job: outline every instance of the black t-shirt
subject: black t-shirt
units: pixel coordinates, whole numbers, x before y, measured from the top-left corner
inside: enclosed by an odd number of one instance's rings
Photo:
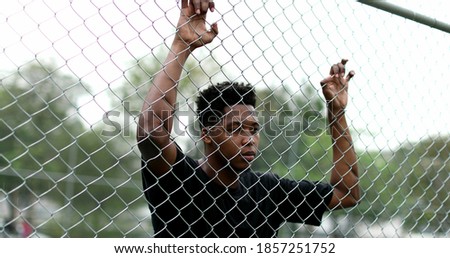
[[[328,184],[305,181],[296,181],[280,178],[272,173],[261,174],[248,170],[241,173],[239,178],[240,186],[236,189],[227,188],[218,184],[208,177],[195,160],[185,155],[178,149],[176,162],[171,171],[159,177],[153,175],[143,161],[142,177],[145,195],[152,213],[152,223],[156,237],[268,237],[275,237],[281,225],[286,221],[304,223],[314,225],[320,225],[323,213],[327,210],[327,205],[331,199],[332,187]]]

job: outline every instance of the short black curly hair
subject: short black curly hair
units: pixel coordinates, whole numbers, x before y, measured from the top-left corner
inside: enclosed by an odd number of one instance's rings
[[[199,118],[200,128],[215,125],[222,118],[225,107],[229,107],[238,104],[250,105],[254,107],[256,106],[256,94],[254,88],[249,84],[233,82],[223,82],[211,85],[200,93],[196,101],[197,109],[197,114]]]

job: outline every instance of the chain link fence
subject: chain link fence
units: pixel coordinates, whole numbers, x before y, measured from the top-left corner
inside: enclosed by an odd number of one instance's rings
[[[347,114],[358,158],[362,196],[360,204],[352,208],[325,213],[321,227],[287,222],[279,230],[279,237],[448,237],[450,233],[450,162],[448,82],[445,75],[450,67],[450,34],[354,1],[295,1],[283,0],[250,1],[216,0],[216,11],[208,15],[208,23],[219,22],[219,35],[210,45],[194,53],[189,59],[179,84],[178,119],[174,125],[173,137],[186,153],[199,159],[203,154],[193,105],[199,89],[221,81],[240,81],[254,85],[258,93],[258,110],[265,122],[261,135],[260,153],[252,165],[257,172],[273,172],[284,178],[327,181],[331,165],[331,141],[326,129],[325,106],[319,83],[328,72],[330,65],[345,57],[349,59],[348,68],[357,71],[350,85],[350,101]],[[0,237],[150,237],[154,233],[149,209],[143,193],[140,166],[141,157],[135,138],[137,119],[152,78],[160,70],[173,38],[180,9],[176,1],[30,0],[0,2],[0,79]],[[431,18],[450,23],[445,1],[431,1],[416,7]]]

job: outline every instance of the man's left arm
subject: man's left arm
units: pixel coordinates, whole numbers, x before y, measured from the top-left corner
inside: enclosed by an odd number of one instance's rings
[[[329,125],[332,141],[333,161],[334,165],[332,171],[330,181],[334,188],[332,198],[328,206],[331,209],[337,209],[355,206],[358,202],[360,198],[359,179],[356,153],[355,153],[352,139],[345,115],[345,111],[348,101],[348,83],[354,75],[354,71],[350,71],[346,77],[345,72],[345,65],[347,60],[343,59],[340,63],[333,65],[330,70],[330,75],[321,82],[323,93],[327,102]]]

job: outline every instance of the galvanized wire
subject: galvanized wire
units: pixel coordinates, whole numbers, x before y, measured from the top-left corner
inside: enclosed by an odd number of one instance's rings
[[[349,59],[348,68],[357,71],[350,85],[350,102],[347,112],[361,173],[362,198],[358,206],[340,211],[326,212],[321,227],[287,223],[280,229],[279,237],[447,237],[450,233],[449,214],[450,162],[448,82],[446,78],[450,57],[450,35],[422,24],[352,1],[229,1],[216,1],[216,11],[208,16],[208,24],[218,21],[220,33],[213,43],[192,55],[182,76],[173,137],[186,153],[196,158],[203,157],[194,104],[198,90],[210,84],[226,80],[247,82],[255,86],[258,92],[258,110],[263,122],[262,141],[254,169],[263,173],[273,172],[285,178],[327,181],[331,167],[330,149],[331,141],[327,132],[323,100],[319,83],[328,73],[330,65],[345,57]],[[153,235],[150,212],[143,194],[140,166],[141,157],[135,139],[136,121],[152,78],[159,70],[172,40],[179,11],[176,1],[49,1],[31,0],[0,3],[0,115],[0,237],[140,237]],[[445,1],[433,1],[426,16],[448,23]]]

